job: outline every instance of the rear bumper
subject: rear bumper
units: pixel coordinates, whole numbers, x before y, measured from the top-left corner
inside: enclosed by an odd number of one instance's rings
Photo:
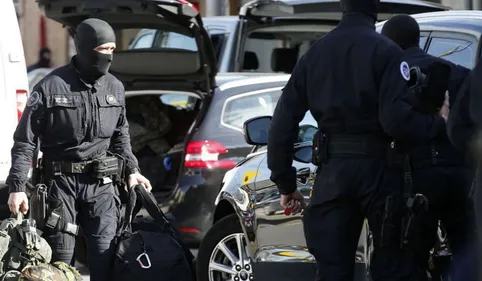
[[[175,218],[181,233],[186,243],[191,247],[198,247],[205,235],[212,225],[215,206],[215,200],[219,192],[224,175],[226,171],[223,169],[203,170],[185,172],[181,178],[176,192],[174,197],[169,204],[171,205],[170,211]]]

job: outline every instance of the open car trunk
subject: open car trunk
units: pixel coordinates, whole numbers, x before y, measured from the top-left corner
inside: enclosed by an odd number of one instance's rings
[[[245,20],[241,28],[241,36],[238,41],[240,45],[235,68],[243,71],[291,73],[297,61],[310,47],[316,41],[334,28],[342,18],[342,11],[338,0],[255,0],[244,5],[240,11],[240,17]],[[447,10],[450,8],[430,2],[407,0],[381,0],[379,8],[378,20],[383,21],[395,14],[414,14]]]
[[[110,72],[120,79],[127,88],[161,87],[165,89],[200,91],[210,95],[216,73],[216,65],[214,51],[209,36],[204,28],[199,12],[192,5],[188,5],[175,1],[152,0],[37,0],[40,8],[44,11],[46,16],[66,26],[73,36],[76,27],[81,21],[92,17],[101,19],[109,23],[116,32],[117,44],[121,45],[119,36],[123,30],[153,29],[173,32],[194,38],[196,42],[196,50],[188,50],[177,48],[166,48],[123,50],[115,52]]]
[[[185,141],[193,124],[201,112],[201,96],[194,93],[186,92],[152,91],[131,91],[126,93],[126,113],[129,123],[132,148],[138,160],[141,171],[150,181],[157,199],[161,201],[168,198],[177,184],[180,168],[183,162],[185,146]]]
[[[71,34],[82,20],[92,17],[101,19],[109,23],[116,30],[117,46],[110,70],[124,85],[126,90],[126,104],[127,118],[130,125],[131,141],[133,150],[139,161],[141,171],[153,184],[154,191],[168,194],[176,186],[185,151],[185,144],[189,139],[193,124],[200,119],[205,107],[209,105],[210,97],[213,93],[216,71],[216,64],[212,45],[198,12],[189,4],[183,4],[176,1],[145,0],[36,0],[47,17],[65,25]],[[133,37],[143,29],[152,29],[177,33],[194,38],[196,43],[194,48],[184,49],[173,47],[134,49],[122,48],[127,34]]]

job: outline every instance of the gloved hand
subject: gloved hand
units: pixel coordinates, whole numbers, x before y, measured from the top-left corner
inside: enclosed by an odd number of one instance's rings
[[[19,211],[25,214],[26,214],[29,208],[28,198],[26,193],[24,192],[13,192],[9,194],[8,204],[10,212],[11,211],[16,216]]]

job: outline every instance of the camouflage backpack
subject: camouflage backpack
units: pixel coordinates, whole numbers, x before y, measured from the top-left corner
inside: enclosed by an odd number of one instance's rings
[[[48,244],[37,232],[34,220],[24,219],[22,215],[20,215],[15,218],[11,218],[4,220],[0,223],[0,280],[16,280],[12,278],[28,266],[33,266],[44,263],[48,263],[51,261],[52,251]]]
[[[0,281],[82,281],[82,278],[79,272],[74,268],[62,262],[56,262],[52,264],[44,263],[38,265],[25,267],[21,272],[14,270],[9,271],[2,276],[4,277],[0,277]]]
[[[74,268],[62,262],[56,262],[52,264],[45,263],[33,266],[27,266],[22,270],[20,278],[14,280],[23,281],[82,281],[82,278],[79,272]]]
[[[3,231],[8,234],[10,239],[8,248],[4,249],[4,245],[0,245],[0,250],[4,252],[3,254],[0,252],[1,260],[1,264],[4,271],[11,270],[18,270],[20,271],[28,265],[36,265],[42,263],[47,263],[51,262],[52,252],[51,248],[44,238],[39,235],[35,226],[35,221],[30,219],[21,219],[20,215],[16,220],[10,219],[2,221],[0,225],[0,233]]]

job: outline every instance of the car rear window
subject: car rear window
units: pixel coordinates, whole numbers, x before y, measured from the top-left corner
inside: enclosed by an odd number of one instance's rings
[[[475,54],[477,50],[477,46],[471,42],[465,40],[453,38],[441,38],[433,37],[430,42],[429,47],[427,51],[428,54],[442,58],[470,69],[474,67],[474,62]]]
[[[272,115],[275,107],[281,95],[281,87],[276,89],[271,89],[241,94],[230,98],[226,101],[222,115],[222,125],[237,130],[242,130],[244,122],[254,117],[266,115]]]
[[[174,32],[157,30],[153,29],[141,29],[143,30],[138,30],[134,37],[130,43],[128,49],[148,49],[167,48],[187,50],[193,51],[197,51],[197,45],[195,39],[186,35]]]
[[[244,122],[252,118],[259,116],[272,116],[277,103],[280,97],[282,92],[281,88],[277,88],[275,89],[270,89],[237,95],[230,98],[226,101],[222,115],[222,125],[240,131],[242,130]],[[300,123],[300,125],[309,125],[317,127],[317,123],[310,112],[306,112],[304,119]]]

